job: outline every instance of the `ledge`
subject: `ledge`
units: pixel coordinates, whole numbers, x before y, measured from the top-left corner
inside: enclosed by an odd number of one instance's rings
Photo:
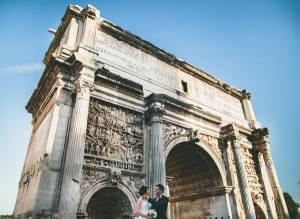
[[[184,102],[164,94],[154,94],[154,93],[150,95],[145,99],[147,105],[148,105],[152,102],[160,102],[164,104],[166,110],[167,109],[174,110],[195,116],[211,122],[220,125],[222,121],[220,117],[203,110],[199,107]]]
[[[233,188],[228,186],[224,186],[220,187],[217,187],[199,191],[190,193],[188,193],[178,196],[171,197],[169,198],[171,203],[183,201],[188,200],[195,200],[195,199],[208,197],[215,196],[219,196],[224,195],[231,192]]]
[[[127,79],[115,74],[104,68],[103,68],[96,71],[95,78],[95,83],[102,83],[114,88],[124,91],[125,93],[129,93],[134,95],[137,96],[143,96],[143,86],[137,83]]]

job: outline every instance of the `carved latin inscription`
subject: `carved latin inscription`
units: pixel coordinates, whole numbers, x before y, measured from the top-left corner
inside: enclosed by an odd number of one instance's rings
[[[182,90],[180,78],[184,78],[187,82],[190,89],[189,95],[193,96],[206,106],[216,109],[221,112],[225,112],[243,118],[243,112],[241,102],[236,98],[230,95],[203,81],[197,79],[193,76],[189,75],[181,70],[147,53],[141,49],[138,49],[121,40],[119,40],[101,30],[98,30],[96,39],[95,48],[99,53],[99,59],[114,65],[122,66],[123,69],[140,76],[146,79],[169,87],[178,90]]]
[[[166,63],[162,62],[156,58],[147,54],[146,53],[131,46],[122,41],[117,40],[111,36],[103,32],[99,31],[97,33],[96,45],[95,47],[98,52],[99,50],[99,56],[107,60],[120,65],[124,67],[129,70],[142,75],[146,77],[150,80],[154,80],[158,82],[164,83],[164,84],[178,89],[178,80],[177,73],[180,70],[170,66]],[[147,65],[144,64],[147,63]]]

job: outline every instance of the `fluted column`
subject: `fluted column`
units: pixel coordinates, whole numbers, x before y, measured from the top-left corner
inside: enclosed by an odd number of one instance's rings
[[[224,139],[223,144],[223,155],[225,164],[227,167],[227,181],[228,185],[230,185],[234,188],[231,192],[231,194],[226,194],[229,199],[230,195],[231,195],[233,203],[232,210],[232,219],[241,218],[241,211],[242,207],[240,201],[239,201],[241,197],[240,194],[240,189],[237,187],[238,185],[235,174],[235,167],[233,163],[233,153],[231,145],[231,142],[226,142],[231,140],[228,139]]]
[[[262,152],[265,164],[267,168],[268,175],[274,192],[276,197],[278,198],[279,204],[279,210],[281,215],[278,215],[279,218],[289,219],[290,218],[288,212],[288,211],[284,197],[278,179],[271,155],[270,148],[270,143],[268,137],[269,133],[267,128],[263,128],[265,129],[256,129],[253,133],[254,143],[258,149]]]
[[[274,199],[274,197],[271,185],[269,178],[267,175],[266,165],[264,160],[263,153],[260,151],[257,152],[257,157],[260,171],[261,179],[262,177],[262,182],[264,189],[265,196],[267,204],[269,218],[272,219],[278,219],[277,212],[276,214],[276,209]]]
[[[235,156],[236,166],[238,174],[240,184],[240,188],[242,195],[242,199],[245,211],[246,217],[248,219],[255,219],[256,217],[254,206],[249,188],[245,166],[245,162],[243,157],[242,150],[240,144],[240,139],[239,132],[236,126],[232,124],[231,124],[224,128],[228,130],[228,134],[226,137],[231,143],[232,144]]]
[[[59,218],[73,219],[76,218],[76,214],[78,206],[80,199],[80,182],[84,157],[84,150],[86,133],[88,113],[89,108],[90,92],[91,84],[80,79],[76,83],[76,100],[75,105],[73,111],[71,124],[69,134],[68,142],[66,152],[63,178],[62,182],[60,199],[59,212]]]
[[[164,146],[162,125],[162,118],[165,113],[163,101],[158,100],[160,99],[154,98],[157,97],[153,94],[147,98],[148,102],[147,118],[151,128],[150,143],[148,151],[150,153],[148,157],[151,161],[148,171],[149,179],[149,184],[151,192],[153,193],[156,184],[161,184],[166,185],[166,172],[165,165]]]

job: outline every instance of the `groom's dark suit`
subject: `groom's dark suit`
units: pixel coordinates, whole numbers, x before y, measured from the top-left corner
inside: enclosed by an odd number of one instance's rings
[[[167,212],[168,204],[169,200],[168,197],[162,195],[161,197],[151,198],[149,198],[149,201],[152,205],[151,209],[155,209],[157,213],[157,218],[155,219],[167,219]]]

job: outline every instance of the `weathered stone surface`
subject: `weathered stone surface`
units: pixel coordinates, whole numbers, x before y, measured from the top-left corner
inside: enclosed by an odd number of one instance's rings
[[[171,219],[228,218],[289,218],[271,155],[267,129],[261,129],[254,113],[249,92],[238,90],[201,70],[102,18],[98,10],[89,4],[86,8],[70,5],[43,60],[46,66],[40,81],[26,107],[33,117],[32,121],[33,127],[25,162],[20,180],[19,189],[14,211],[14,218],[129,218],[138,196],[138,191],[141,185],[148,185],[152,191],[157,183],[163,183],[166,188],[165,194],[170,198],[168,214]]]

